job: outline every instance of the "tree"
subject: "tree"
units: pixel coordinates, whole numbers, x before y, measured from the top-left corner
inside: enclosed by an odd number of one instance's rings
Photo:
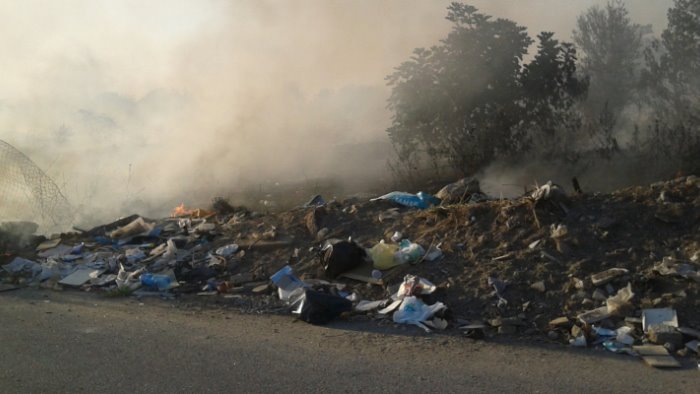
[[[515,156],[530,149],[534,138],[543,131],[553,134],[576,98],[585,92],[585,85],[575,77],[575,50],[571,45],[561,44],[548,33],[541,33],[538,53],[528,66],[523,65],[523,59],[533,41],[528,35],[525,28],[507,19],[495,19],[480,13],[474,6],[453,2],[448,8],[447,19],[453,23],[452,30],[440,44],[427,49],[416,49],[411,59],[401,64],[386,80],[393,91],[388,101],[393,117],[388,133],[401,161],[413,164],[423,156],[429,157],[435,165],[444,161],[452,168],[471,175],[498,158]],[[547,127],[533,127],[538,124]]]
[[[667,81],[672,91],[672,96],[680,100],[692,101],[688,104],[698,106],[698,88],[700,88],[700,0],[676,0],[673,7],[668,12],[668,26],[662,34],[662,43],[664,52],[661,57],[661,68],[663,72],[663,76]]]
[[[548,158],[565,158],[576,150],[575,143],[582,137],[578,133],[583,123],[577,105],[578,101],[587,91],[588,81],[579,79],[576,75],[576,50],[571,43],[559,43],[550,32],[542,32],[539,36],[538,52],[530,63],[525,65],[521,77],[525,110],[523,114],[527,126],[522,128],[527,131],[537,151]]]
[[[668,12],[668,24],[661,36],[661,40],[646,51],[647,67],[645,71],[645,81],[649,91],[649,101],[653,103],[655,121],[650,138],[650,143],[659,159],[672,161],[680,169],[695,171],[700,170],[700,0],[675,0],[674,5]]]
[[[649,26],[645,27],[631,22],[623,1],[609,1],[604,8],[595,5],[578,17],[577,26],[573,33],[573,40],[581,52],[580,71],[590,78],[590,84],[586,109],[596,117],[605,108],[616,114],[632,100],[638,82],[643,60],[643,36],[651,31]]]

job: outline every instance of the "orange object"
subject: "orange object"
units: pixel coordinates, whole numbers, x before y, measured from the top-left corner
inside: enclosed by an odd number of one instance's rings
[[[204,219],[202,218],[208,218],[215,215],[215,212],[199,208],[194,209],[190,210],[185,207],[184,203],[179,204],[172,212],[170,216],[173,218],[182,217],[188,216],[188,217]]]

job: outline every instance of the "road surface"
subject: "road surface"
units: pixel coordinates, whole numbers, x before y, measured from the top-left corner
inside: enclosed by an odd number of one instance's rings
[[[108,299],[85,293],[21,290],[0,293],[0,393],[57,392],[121,393],[290,392],[305,393],[326,392],[439,393],[494,392],[649,392],[700,393],[700,372],[692,360],[686,359],[682,370],[656,370],[631,357],[611,354],[595,349],[570,349],[566,346],[533,344],[523,341],[512,343],[477,341],[437,334],[426,335],[416,328],[385,328],[392,333],[374,332],[384,330],[371,323],[340,322],[326,327],[315,327],[286,316],[261,316],[243,315],[225,309],[179,308],[172,302],[158,300]]]

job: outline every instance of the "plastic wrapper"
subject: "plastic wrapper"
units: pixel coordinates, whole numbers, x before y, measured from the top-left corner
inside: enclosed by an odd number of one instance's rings
[[[447,308],[443,303],[439,302],[432,305],[428,305],[414,296],[408,296],[403,299],[400,306],[393,315],[393,321],[397,323],[412,324],[420,327],[427,331],[431,331],[425,326],[424,322],[431,319],[435,313]]]

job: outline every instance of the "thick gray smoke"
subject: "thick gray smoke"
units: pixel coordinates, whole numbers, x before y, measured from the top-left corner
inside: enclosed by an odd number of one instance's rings
[[[388,91],[383,78],[410,55],[413,48],[430,46],[446,35],[451,25],[443,19],[448,1],[395,0],[381,1],[304,0],[289,2],[252,0],[220,1],[113,1],[109,0],[0,1],[2,23],[0,69],[0,136],[33,159],[61,188],[82,217],[96,222],[142,209],[154,214],[166,214],[176,202],[194,203],[266,181],[284,182],[331,176],[347,179],[388,177],[385,162],[391,151],[385,131],[391,117],[385,107]],[[578,14],[599,1],[479,1],[469,1],[487,14],[512,19],[529,28],[531,36],[548,29],[568,40]],[[640,23],[662,27],[670,0],[629,1],[630,16]]]

